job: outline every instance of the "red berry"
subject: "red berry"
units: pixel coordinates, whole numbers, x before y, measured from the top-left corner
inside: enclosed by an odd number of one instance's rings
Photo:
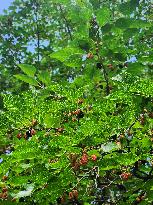
[[[87,56],[88,59],[92,59],[93,58],[93,54],[92,53],[88,53]]]
[[[112,64],[108,64],[107,66],[109,69],[113,69],[113,65]]]
[[[22,138],[22,134],[20,133],[18,133],[17,136],[18,139],[21,139]]]
[[[31,129],[31,135],[35,135],[36,133],[37,132],[33,129]]]
[[[64,128],[57,128],[55,129],[59,132],[63,132],[64,130]]]
[[[76,200],[78,197],[78,191],[76,190],[72,190],[73,195]]]
[[[97,156],[95,155],[91,155],[91,159],[94,161],[98,160],[97,159]]]
[[[8,179],[8,176],[5,175],[1,178],[5,181]]]
[[[82,159],[81,157],[80,164],[82,165],[86,165],[88,162],[88,158],[87,154],[83,154]]]
[[[8,191],[7,187],[3,187],[2,190],[3,194],[4,193]]]
[[[73,199],[73,193],[71,192],[69,192],[69,198],[70,200]]]
[[[125,172],[121,174],[120,177],[124,180],[128,180],[129,178],[130,176],[131,178],[131,173],[125,173]]]
[[[6,199],[8,197],[8,193],[7,192],[3,193],[2,198],[2,199]]]

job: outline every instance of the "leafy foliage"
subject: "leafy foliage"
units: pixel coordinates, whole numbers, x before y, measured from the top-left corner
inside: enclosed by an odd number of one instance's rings
[[[0,39],[2,46],[1,55],[2,81],[4,85],[1,96],[2,102],[0,116],[0,185],[1,189],[0,196],[1,203],[11,204],[23,202],[27,204],[131,204],[153,204],[152,184],[153,180],[153,149],[152,145],[153,137],[153,94],[151,44],[152,37],[151,32],[152,18],[150,10],[150,1],[117,1],[113,3],[106,1],[99,3],[95,1],[71,1],[67,0],[59,1],[36,1],[32,0],[21,2],[16,0],[5,14],[1,16],[1,31],[3,25],[7,25],[3,31]],[[33,40],[37,42],[34,52],[28,53],[24,47]],[[22,34],[20,37],[18,28],[22,28]],[[7,76],[11,76],[9,84],[6,80]],[[45,41],[50,42],[45,46]]]

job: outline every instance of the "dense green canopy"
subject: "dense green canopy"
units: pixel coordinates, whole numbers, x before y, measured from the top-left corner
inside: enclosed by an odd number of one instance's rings
[[[153,17],[151,0],[113,0],[109,1],[81,0],[14,0],[11,6],[0,17],[0,81],[1,85],[0,122],[0,203],[11,204],[23,202],[28,205],[35,204],[78,204],[115,205],[142,204],[151,205],[153,201],[153,81],[152,29]]]

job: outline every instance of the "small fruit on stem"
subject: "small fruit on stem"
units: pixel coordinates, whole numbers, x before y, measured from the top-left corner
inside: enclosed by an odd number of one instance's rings
[[[92,156],[91,154],[91,157],[92,161],[96,161],[97,160],[97,156],[93,154]]]
[[[82,165],[86,165],[88,162],[88,158],[87,154],[83,154],[82,159],[81,157],[80,164]]]
[[[93,58],[93,54],[92,53],[88,53],[87,55],[87,59],[92,59]]]
[[[8,191],[7,187],[3,187],[2,190],[3,194],[4,193]]]
[[[76,200],[78,197],[78,191],[76,190],[72,190],[73,195]]]
[[[31,135],[35,135],[36,133],[37,132],[33,129],[31,129]]]
[[[112,70],[113,69],[113,65],[112,64],[108,64],[107,67]]]
[[[3,181],[6,181],[8,178],[9,177],[5,175],[2,177]]]
[[[18,133],[17,136],[18,139],[21,139],[22,138],[22,134],[20,133]]]
[[[70,200],[73,199],[73,193],[71,192],[69,192],[69,198]]]
[[[130,179],[128,178],[131,177],[131,173],[125,172],[120,175],[121,179],[126,180]]]

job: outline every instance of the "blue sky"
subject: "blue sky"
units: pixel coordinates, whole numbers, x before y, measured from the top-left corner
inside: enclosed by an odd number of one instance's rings
[[[11,4],[12,1],[13,3],[13,0],[0,0],[0,14],[2,14],[4,9],[7,9]]]

